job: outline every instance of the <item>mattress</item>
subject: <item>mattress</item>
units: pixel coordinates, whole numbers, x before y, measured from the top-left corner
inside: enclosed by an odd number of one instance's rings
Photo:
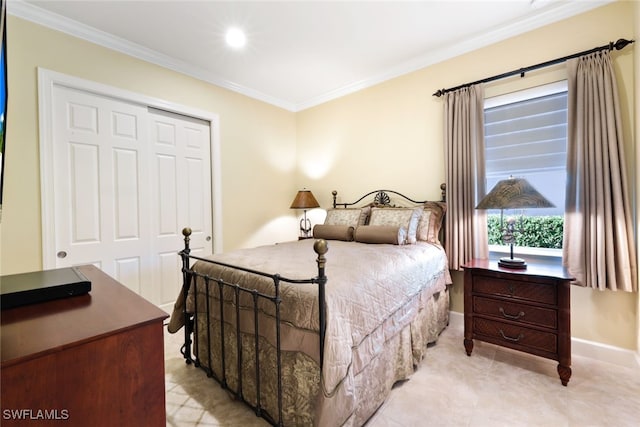
[[[447,285],[451,283],[444,251],[439,245],[422,242],[411,245],[366,244],[354,242],[330,241],[326,259],[326,332],[323,367],[320,371],[318,285],[280,282],[280,318],[283,372],[284,425],[361,425],[384,400],[394,382],[407,378],[424,355],[427,343],[433,341],[448,322],[448,298]],[[230,289],[222,291],[213,281],[205,286],[201,280],[197,287],[197,299],[190,298],[189,311],[197,310],[195,352],[200,362],[233,387],[241,381],[247,402],[254,404],[258,401],[252,371],[255,367],[253,307],[255,303],[249,293],[239,297]],[[296,280],[308,279],[318,275],[312,239],[234,251],[213,256],[214,261],[235,265]],[[275,304],[258,302],[260,355],[261,404],[277,419],[275,395],[277,379],[274,375],[275,357]],[[192,270],[225,282],[255,288],[258,293],[273,294],[273,279],[198,260]],[[243,364],[241,380],[236,369],[222,373],[220,337],[225,336],[225,360],[236,360],[235,345],[238,339],[232,326],[237,316],[240,320]],[[210,309],[219,306],[222,299],[223,311]]]

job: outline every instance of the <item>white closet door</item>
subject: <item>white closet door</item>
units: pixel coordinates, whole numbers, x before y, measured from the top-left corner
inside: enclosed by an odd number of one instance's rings
[[[178,251],[182,248],[182,228],[188,226],[193,229],[192,244],[195,254],[208,255],[213,253],[212,230],[210,134],[208,122],[150,109],[144,106],[57,85],[53,90],[52,112],[54,202],[55,266],[44,266],[53,268],[92,263],[133,290],[157,305],[173,303],[178,293],[181,279]]]
[[[151,219],[153,251],[154,275],[155,290],[159,293],[155,296],[161,304],[174,301],[178,290],[175,284],[181,281],[180,268],[181,264],[176,259],[176,240],[182,245],[183,240],[182,229],[189,226],[192,230],[190,246],[193,254],[204,257],[213,253],[212,230],[212,216],[210,150],[210,125],[206,121],[150,108],[151,168]]]
[[[147,219],[149,215],[149,194],[147,181],[148,171],[148,129],[146,125],[147,108],[63,87],[55,87],[54,92],[53,124],[54,128],[54,174],[56,267],[61,267],[92,263],[136,292],[145,296],[142,284],[150,281],[148,244],[150,229]]]

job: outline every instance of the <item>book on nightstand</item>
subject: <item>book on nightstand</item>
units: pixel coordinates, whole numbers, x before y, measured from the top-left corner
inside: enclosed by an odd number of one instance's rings
[[[86,294],[91,291],[91,283],[76,267],[63,268],[0,276],[0,306],[1,310],[57,299]]]

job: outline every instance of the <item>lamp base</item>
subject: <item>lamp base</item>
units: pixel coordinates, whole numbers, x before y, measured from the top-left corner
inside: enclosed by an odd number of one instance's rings
[[[526,269],[527,265],[524,259],[521,258],[503,257],[498,261],[498,266],[500,267],[512,269]]]
[[[306,210],[305,212],[305,218],[300,220],[300,228],[301,236],[299,237],[306,238],[310,238],[311,236],[311,231],[312,229],[310,220],[306,218]]]

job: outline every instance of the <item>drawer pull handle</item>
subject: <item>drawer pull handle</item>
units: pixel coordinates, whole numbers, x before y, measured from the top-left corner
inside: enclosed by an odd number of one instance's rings
[[[515,287],[511,282],[508,286],[508,289],[510,296],[514,296],[515,291]]]
[[[516,337],[515,338],[511,337],[505,335],[502,329],[499,330],[499,331],[503,339],[514,342],[518,342],[522,339],[524,338],[524,334],[521,333]]]
[[[506,318],[508,319],[517,320],[525,316],[525,312],[521,311],[516,315],[511,315],[506,313],[502,307],[499,307],[499,310],[502,315]]]

